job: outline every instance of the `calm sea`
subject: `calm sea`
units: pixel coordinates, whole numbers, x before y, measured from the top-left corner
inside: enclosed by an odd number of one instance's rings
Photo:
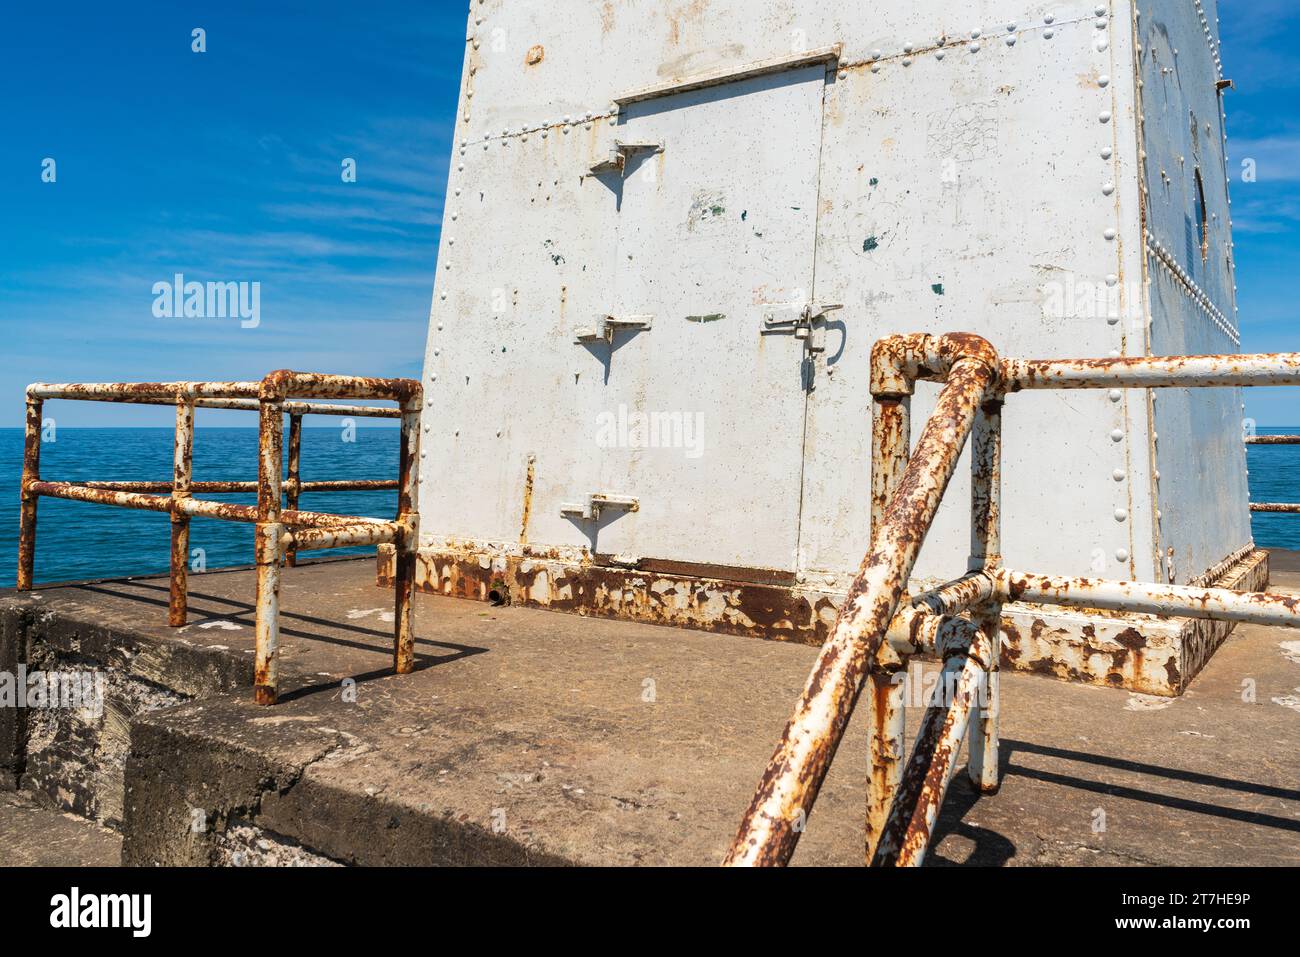
[[[36,581],[44,582],[166,573],[169,559],[169,524],[167,515],[45,498],[41,500],[36,567]],[[52,480],[165,480],[171,476],[173,431],[169,428],[64,428],[42,447],[42,477]],[[304,428],[301,464],[303,480],[396,478],[398,433],[394,428],[357,428],[353,442],[346,442],[340,428]],[[196,431],[194,467],[195,480],[251,480],[256,478],[257,430],[253,428],[200,428]],[[11,587],[15,579],[23,430],[0,428],[0,587]],[[1248,451],[1252,500],[1264,502],[1300,502],[1300,446],[1250,446]],[[252,525],[194,518],[191,527],[191,549],[202,548],[207,569],[252,563]],[[396,509],[396,492],[313,493],[303,497],[302,508],[391,519]],[[1300,515],[1261,514],[1253,516],[1255,541],[1262,547],[1300,549]],[[254,495],[203,495],[217,500],[252,503]],[[1260,429],[1262,434],[1293,434],[1298,428]],[[332,550],[331,555],[373,553],[373,549]]]
[[[48,498],[40,499],[35,578],[44,582],[166,573],[169,563],[169,517],[163,514]],[[87,481],[168,481],[172,475],[173,428],[59,428],[53,441],[41,445],[41,476],[48,480]],[[341,428],[303,428],[301,472],[302,480],[396,479],[399,436],[397,428],[357,428],[350,443]],[[256,480],[257,428],[199,428],[195,429],[194,480]],[[12,587],[15,581],[23,430],[0,428],[0,587]],[[253,525],[196,517],[191,522],[191,549],[202,549],[206,569],[251,564],[253,557]],[[309,493],[299,502],[303,509],[392,519],[397,509],[396,491]],[[204,499],[255,504],[255,494],[203,495]],[[374,548],[330,550],[329,555],[373,554]]]

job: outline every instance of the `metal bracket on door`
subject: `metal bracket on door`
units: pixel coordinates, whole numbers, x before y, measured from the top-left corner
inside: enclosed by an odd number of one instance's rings
[[[602,340],[612,344],[615,332],[648,330],[652,327],[653,315],[639,315],[619,316],[603,315],[596,318],[596,327],[586,327],[575,330],[575,342],[581,344],[590,343]]]
[[[599,162],[590,167],[590,173],[597,174],[616,172],[623,173],[626,169],[627,163],[634,154],[647,152],[652,154],[662,152],[664,148],[663,142],[628,143],[616,141],[614,146],[610,150],[606,159]]]
[[[825,350],[824,343],[813,338],[812,333],[815,324],[824,321],[828,313],[842,309],[842,304],[813,302],[802,306],[785,307],[765,314],[763,333],[770,333],[792,331],[796,337],[807,341],[808,352],[820,352]]]
[[[615,509],[630,512],[639,512],[639,499],[634,497],[598,492],[592,492],[585,504],[561,504],[560,514],[565,517],[578,517],[587,521],[599,520],[601,511],[605,509]]]

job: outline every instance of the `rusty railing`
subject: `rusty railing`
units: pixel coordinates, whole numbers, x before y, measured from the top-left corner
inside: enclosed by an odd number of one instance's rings
[[[33,384],[27,388],[17,589],[32,590],[37,530],[37,503],[44,496],[171,514],[169,626],[186,625],[190,518],[196,516],[255,524],[256,600],[255,700],[260,704],[275,704],[278,686],[279,600],[281,565],[295,565],[298,551],[383,544],[396,545],[394,665],[397,674],[413,670],[412,584],[419,523],[417,499],[421,386],[414,381],[279,371],[258,382],[217,382]],[[60,482],[43,480],[39,474],[43,402],[62,399],[176,406],[174,474],[171,482]],[[394,480],[300,481],[301,422],[309,413],[400,419],[399,477]],[[259,460],[257,481],[192,481],[195,408],[248,410],[259,412]],[[395,521],[298,510],[299,498],[306,492],[397,489],[400,500]],[[256,507],[194,498],[195,493],[236,493],[257,493]],[[308,403],[305,398],[394,401],[397,408]],[[283,418],[290,416],[288,475],[284,478]]]
[[[1000,616],[1003,603],[1013,601],[1300,627],[1300,598],[1208,588],[1035,575],[1006,569],[1000,556],[1001,412],[1005,398],[1021,390],[1228,387],[1300,385],[1300,354],[1243,355],[1083,360],[1002,360],[988,342],[971,334],[895,336],[878,342],[872,353],[872,531],[869,549],[724,862],[729,865],[782,865],[789,862],[850,717],[865,687],[869,718],[869,778],[865,825],[865,861],[877,865],[919,865],[923,860],[963,742],[969,736],[968,774],[977,790],[990,794],[998,789]],[[971,552],[967,574],[931,592],[907,597],[907,582],[967,440],[972,441]],[[899,679],[910,654],[934,653],[943,660],[942,693],[925,710],[911,757],[903,763],[905,686]],[[911,442],[910,400],[918,379],[944,383],[934,411],[913,448]]]
[[[1300,445],[1300,435],[1251,435],[1244,438],[1247,445],[1273,446]],[[1251,512],[1264,513],[1300,514],[1300,503],[1259,503],[1252,502],[1250,506]]]

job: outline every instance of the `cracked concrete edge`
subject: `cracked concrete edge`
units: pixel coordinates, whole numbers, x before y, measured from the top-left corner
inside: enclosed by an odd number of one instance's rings
[[[288,745],[277,739],[275,755],[232,740],[219,728],[203,728],[202,708],[183,708],[141,717],[133,724],[126,773],[123,864],[130,866],[215,866],[229,857],[227,830],[248,826],[318,856],[343,864],[367,866],[434,866],[438,865],[565,866],[576,862],[452,813],[397,804],[383,798],[312,779],[311,767],[354,745],[347,735],[334,731],[332,740],[320,741],[320,732],[306,727]]]
[[[107,673],[110,699],[95,726],[71,730],[40,755],[33,755],[37,730],[51,715],[35,714],[24,708],[0,708],[0,790],[29,789],[45,806],[99,820],[92,806],[96,803],[68,770],[94,764],[87,755],[99,755],[105,726],[115,714],[128,723],[140,710],[139,706],[123,708],[113,692],[123,681],[143,691],[133,698],[158,698],[144,709],[169,706],[192,697],[252,686],[252,663],[243,656],[167,640],[107,624],[92,623],[74,609],[50,605],[39,592],[24,594],[0,592],[0,670],[14,674],[24,665],[29,671],[91,670]],[[120,799],[120,785],[109,783]]]
[[[25,767],[27,732],[26,710],[18,708],[0,708],[0,791],[14,791],[19,787]],[[26,663],[28,634],[32,616],[30,599],[11,598],[0,601],[0,672],[16,674],[19,664]]]
[[[217,862],[219,850],[216,838],[232,822],[254,821],[265,796],[292,788],[311,759],[287,760],[255,752],[208,735],[189,734],[144,715],[132,724],[126,765],[123,828],[123,864],[130,866],[211,866]],[[322,743],[316,757],[324,756],[331,748]]]
[[[26,594],[0,590],[0,656],[0,666],[10,668],[30,661],[30,654],[39,646],[59,658],[109,669],[119,669],[131,677],[190,698],[251,687],[253,680],[253,662],[251,656],[191,645],[169,637],[161,638],[127,628],[93,623],[75,608],[52,607],[41,600],[40,591]],[[13,641],[9,630],[17,620],[23,623],[21,646]]]
[[[92,623],[73,613],[36,605],[32,612],[31,641],[39,641],[59,656],[71,656],[109,668],[116,668],[133,677],[187,697],[193,697],[251,687],[253,679],[253,663],[250,656],[242,656],[226,651],[193,646],[170,639],[159,638],[140,632]]]
[[[312,848],[328,848],[330,857],[348,864],[366,866],[573,866],[579,862],[507,835],[494,832],[490,827],[448,811],[411,807],[358,791],[345,789],[314,780],[307,772],[292,789],[266,797],[256,822]]]

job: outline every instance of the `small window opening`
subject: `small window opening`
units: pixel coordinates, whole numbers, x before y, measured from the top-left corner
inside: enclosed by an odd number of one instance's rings
[[[1199,226],[1200,251],[1203,264],[1208,262],[1209,240],[1209,226],[1203,179],[1199,166],[1195,170],[1196,200],[1197,214]]]

